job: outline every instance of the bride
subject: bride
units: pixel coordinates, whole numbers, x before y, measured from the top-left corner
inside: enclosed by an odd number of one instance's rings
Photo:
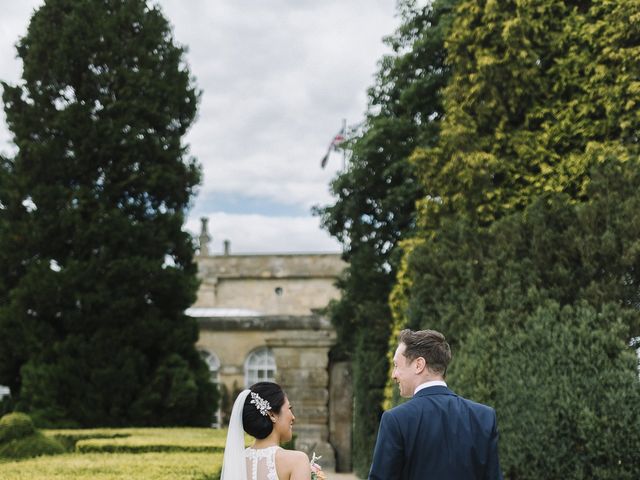
[[[240,393],[235,402],[232,410],[223,461],[221,480],[311,480],[312,469],[308,457],[304,452],[282,449],[279,444],[292,439],[292,427],[295,420],[291,405],[283,390],[278,384],[270,382],[259,382]],[[245,449],[244,444],[244,431],[256,439],[251,446]],[[318,480],[325,480],[324,474],[315,463],[312,468]]]

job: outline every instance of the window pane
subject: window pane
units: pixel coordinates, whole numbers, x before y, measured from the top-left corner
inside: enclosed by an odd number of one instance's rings
[[[245,380],[246,388],[259,381],[275,381],[276,372],[277,370],[274,356],[272,351],[267,348],[262,348],[249,354],[245,362]]]

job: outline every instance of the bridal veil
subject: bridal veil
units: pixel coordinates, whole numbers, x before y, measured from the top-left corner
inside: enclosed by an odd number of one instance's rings
[[[247,480],[243,422],[242,418],[245,401],[251,391],[247,389],[241,392],[235,401],[233,406],[229,424],[229,428],[224,453],[221,480]]]

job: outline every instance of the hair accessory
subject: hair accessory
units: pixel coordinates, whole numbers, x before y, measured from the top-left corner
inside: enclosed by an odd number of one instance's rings
[[[268,401],[260,397],[260,395],[254,392],[250,392],[252,399],[250,403],[255,405],[256,409],[264,416],[268,415],[267,411],[271,410],[271,406]]]

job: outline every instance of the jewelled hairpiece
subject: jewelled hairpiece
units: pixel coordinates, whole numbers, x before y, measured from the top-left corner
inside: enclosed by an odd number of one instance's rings
[[[250,403],[255,405],[256,409],[264,416],[268,415],[267,411],[271,410],[271,406],[269,402],[261,397],[260,395],[254,392],[251,392],[252,399]]]

